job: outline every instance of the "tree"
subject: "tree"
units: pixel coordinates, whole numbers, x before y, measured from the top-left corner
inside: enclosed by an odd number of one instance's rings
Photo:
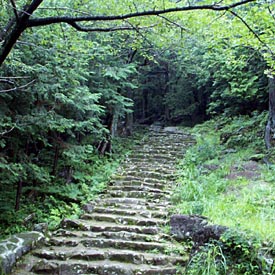
[[[126,25],[119,25],[103,27],[91,27],[81,26],[80,23],[87,22],[119,22],[135,18],[154,16],[158,16],[163,14],[196,10],[228,11],[232,9],[256,1],[254,0],[244,0],[226,5],[213,4],[207,5],[196,5],[178,6],[171,2],[166,4],[170,7],[163,7],[163,9],[156,9],[139,12],[139,11],[127,14],[111,15],[97,15],[93,16],[89,15],[75,16],[71,15],[67,16],[60,16],[52,15],[54,16],[32,18],[35,12],[42,4],[43,0],[34,0],[26,4],[21,11],[17,12],[17,10],[14,1],[11,1],[11,6],[14,11],[14,17],[10,19],[7,25],[2,32],[1,38],[2,42],[0,53],[0,67],[19,38],[27,29],[36,27],[62,23],[67,23],[77,30],[85,32],[106,32],[122,30],[137,30],[141,27],[134,26],[130,23]]]

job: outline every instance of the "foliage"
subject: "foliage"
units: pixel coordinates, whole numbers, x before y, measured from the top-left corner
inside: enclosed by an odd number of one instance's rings
[[[256,275],[261,274],[265,275],[275,274],[269,262],[268,255],[263,255],[261,247],[262,245],[260,240],[250,235],[246,232],[246,234],[231,230],[227,230],[219,241],[209,243],[200,248],[192,257],[186,269],[186,275],[196,274],[213,275],[239,274]]]
[[[28,229],[31,230],[34,224],[42,222],[48,223],[50,229],[55,228],[65,216],[73,218],[81,213],[81,205],[88,201],[92,200],[105,189],[110,177],[118,165],[118,162],[127,147],[127,141],[123,139],[124,149],[119,152],[114,154],[112,158],[108,157],[101,157],[97,155],[93,155],[93,161],[91,164],[91,158],[85,158],[80,155],[84,165],[73,166],[76,170],[70,182],[66,182],[60,177],[55,179],[55,181],[50,181],[34,186],[27,186],[23,187],[23,194],[21,200],[21,207],[19,211],[13,211],[15,191],[10,185],[10,181],[1,185],[2,190],[0,198],[1,202],[1,212],[0,216],[1,224],[0,229],[1,233],[1,237]],[[88,166],[84,163],[88,161]],[[122,142],[121,140],[116,142]]]
[[[36,32],[29,30],[23,35],[1,69],[0,78],[0,148],[0,168],[1,193],[0,197],[1,223],[1,233],[7,234],[23,230],[26,226],[22,220],[32,212],[37,212],[31,223],[49,220],[51,225],[57,224],[60,219],[71,212],[78,212],[76,204],[91,199],[105,188],[106,182],[116,162],[110,155],[104,157],[99,155],[99,149],[101,143],[107,139],[112,145],[114,156],[119,156],[118,148],[115,136],[111,137],[111,127],[115,124],[113,117],[116,117],[116,127],[132,109],[132,102],[127,93],[137,89],[137,73],[135,63],[127,64],[127,57],[118,59],[118,55],[123,55],[125,49],[115,44],[111,45],[112,37],[108,35],[100,37],[75,32],[70,27],[56,25],[40,29]],[[1,29],[13,14],[8,2],[4,6],[7,13],[0,20]],[[51,6],[56,4],[53,0],[45,4],[39,12],[45,11],[50,17],[54,12]],[[24,1],[17,1],[16,5],[20,8]],[[68,7],[73,8],[73,3],[68,3]],[[100,150],[101,154],[107,150]]]
[[[274,169],[273,165],[266,167],[250,159],[264,158],[265,152],[261,135],[257,134],[258,129],[262,128],[266,117],[266,113],[253,115],[253,117],[241,116],[227,120],[223,117],[197,126],[191,130],[196,136],[197,143],[188,149],[179,167],[179,181],[173,196],[173,201],[178,213],[203,215],[209,219],[212,223],[226,226],[230,228],[220,240],[207,244],[196,252],[191,259],[185,274],[274,274],[274,270],[271,270],[271,266],[275,236],[273,215],[274,209],[274,190],[273,178]],[[230,134],[230,139],[224,140],[223,136]],[[252,164],[254,168],[245,167]]]

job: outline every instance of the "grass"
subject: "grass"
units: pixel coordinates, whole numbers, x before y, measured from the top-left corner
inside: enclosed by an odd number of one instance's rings
[[[266,243],[268,253],[274,254],[275,232],[275,165],[267,166],[260,161],[255,162],[255,156],[262,156],[266,154],[262,136],[264,115],[251,117],[240,117],[223,122],[225,119],[207,122],[190,130],[196,136],[197,144],[189,148],[179,166],[179,176],[178,183],[173,196],[174,212],[185,214],[196,214],[206,216],[211,223],[227,226],[234,231],[234,241],[241,238],[237,235],[244,233],[246,237],[238,244],[242,247],[245,239],[253,238],[252,244],[256,246],[251,255],[250,248],[243,254],[248,254],[252,257],[246,257],[241,265],[233,263],[237,266],[230,271],[230,261],[221,248],[224,244],[208,246],[190,261],[190,269],[186,274],[275,274],[274,272],[263,268],[266,264],[251,260],[258,257]],[[249,165],[253,165],[254,172],[250,169]],[[261,243],[259,248],[257,242]]]
[[[220,136],[223,130],[215,131],[215,123],[209,122],[202,126],[196,127],[192,130],[197,134],[197,144],[190,148],[187,152],[179,167],[180,173],[178,185],[175,191],[174,197],[174,202],[181,213],[198,214],[206,216],[214,223],[232,227],[236,227],[253,231],[258,234],[263,238],[275,241],[275,219],[273,218],[275,207],[275,166],[266,167],[264,164],[258,163],[256,172],[260,175],[254,178],[238,177],[238,172],[234,178],[229,178],[232,173],[240,171],[250,173],[245,167],[245,163],[249,162],[252,156],[259,153],[257,145],[250,143],[245,147],[239,147],[229,148],[227,144],[220,144]],[[235,121],[232,121],[228,128],[232,128]],[[255,144],[259,144],[260,140],[255,140]]]

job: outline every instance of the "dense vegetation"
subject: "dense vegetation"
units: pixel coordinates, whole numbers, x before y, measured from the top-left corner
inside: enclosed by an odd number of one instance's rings
[[[80,204],[104,189],[105,184],[114,166],[114,160],[121,156],[123,142],[118,137],[132,135],[134,123],[146,125],[156,122],[168,125],[193,125],[211,119],[216,119],[192,130],[199,136],[197,145],[188,152],[183,162],[180,197],[174,198],[184,212],[206,215],[219,224],[251,230],[262,238],[274,241],[271,218],[274,209],[273,200],[273,134],[275,126],[274,34],[275,30],[275,4],[268,0],[229,1],[225,0],[214,4],[210,1],[130,1],[32,1],[20,0],[16,1],[0,0],[0,183],[0,235],[10,234],[31,227],[33,223],[47,221],[53,227],[66,215],[79,212]],[[251,187],[249,181],[242,178],[232,181],[224,178],[229,172],[233,164],[242,166],[241,160],[252,158],[254,154],[258,160],[264,158],[270,167],[264,169],[262,184]],[[261,220],[262,228],[254,228],[255,220]],[[232,193],[238,193],[239,200],[234,200]],[[213,171],[206,167],[216,167]]]

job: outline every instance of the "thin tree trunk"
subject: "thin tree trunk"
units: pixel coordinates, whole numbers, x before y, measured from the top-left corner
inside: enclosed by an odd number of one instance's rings
[[[165,63],[165,83],[164,98],[166,97],[166,96],[169,92],[169,67],[168,63]],[[170,113],[169,106],[168,108],[166,101],[165,103],[165,122],[168,122],[170,119]]]
[[[23,183],[22,180],[20,180],[17,185],[16,201],[15,204],[15,211],[18,211],[20,208],[20,203],[22,192]]]
[[[269,113],[268,120],[265,131],[265,144],[267,149],[271,149],[274,145],[275,137],[275,78],[273,78],[275,77],[269,78]]]
[[[131,136],[133,133],[133,123],[134,119],[133,112],[129,112],[125,114],[125,119],[124,130],[124,134],[127,136]],[[130,89],[128,89],[127,92],[127,97],[133,100],[133,91]]]
[[[129,113],[127,113],[126,116],[125,121],[126,119],[125,124],[125,135],[128,136],[132,136],[133,132],[133,123],[134,119],[133,116],[133,112]]]
[[[145,120],[146,120],[146,119],[148,116],[148,90],[146,89],[142,91],[142,119]]]
[[[53,164],[52,175],[56,176],[57,172],[57,169],[59,157],[59,152],[60,148],[58,144],[55,146],[55,151],[54,160]]]

